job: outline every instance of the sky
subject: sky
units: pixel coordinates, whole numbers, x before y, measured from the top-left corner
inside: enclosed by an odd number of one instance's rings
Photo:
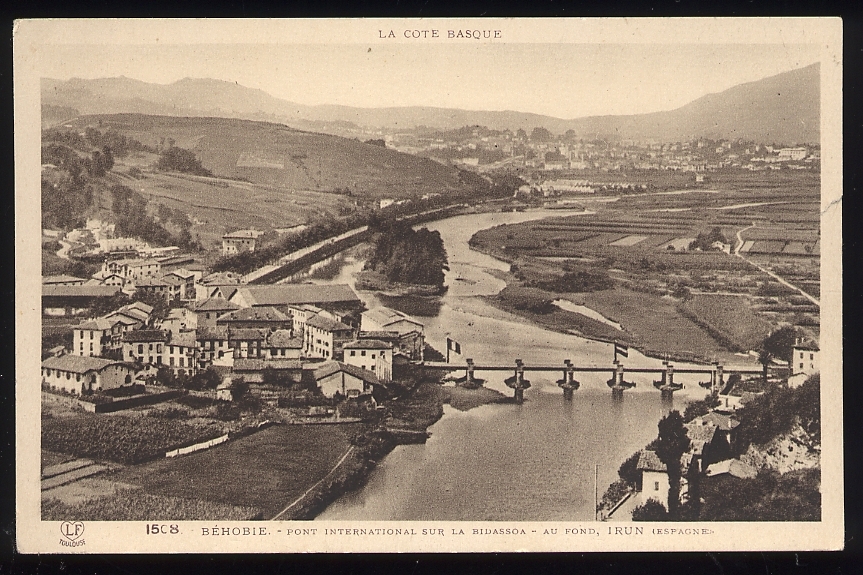
[[[701,96],[818,62],[818,46],[798,44],[749,45],[565,44],[357,44],[316,44],[52,45],[43,47],[39,60],[40,76],[58,79],[124,76],[148,82],[167,84],[187,77],[220,79],[263,90],[273,96],[305,105],[334,104],[362,107],[429,106],[479,110],[511,110],[543,114],[566,119],[592,115],[644,113],[678,108]]]

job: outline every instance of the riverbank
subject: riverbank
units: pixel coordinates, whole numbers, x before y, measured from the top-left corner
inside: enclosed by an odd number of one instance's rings
[[[424,382],[419,384],[406,396],[392,402],[388,407],[388,414],[377,428],[368,427],[365,433],[358,434],[349,453],[320,483],[293,504],[278,519],[283,520],[311,520],[326,509],[329,505],[347,493],[363,487],[371,473],[382,459],[401,443],[414,442],[404,437],[414,434],[428,434],[428,428],[441,419],[444,413],[443,405],[447,404],[463,412],[486,404],[507,402],[508,398],[499,392],[483,388],[473,389],[444,386],[438,383]]]
[[[708,363],[715,358],[740,363],[739,359],[690,319],[678,311],[679,302],[673,298],[632,290],[619,285],[611,289],[580,293],[553,292],[533,287],[525,287],[515,273],[498,270],[486,270],[489,274],[505,282],[506,287],[495,295],[481,296],[482,300],[494,307],[549,330],[597,341],[617,341],[634,348],[645,356],[683,362]],[[570,311],[554,304],[558,299],[588,308],[607,320],[602,321],[574,311]],[[509,263],[514,261],[500,252],[471,242],[470,249]]]
[[[362,291],[371,291],[394,297],[415,296],[439,296],[445,293],[448,288],[444,285],[432,285],[410,284],[389,281],[384,275],[377,272],[365,270],[355,274],[355,289]]]

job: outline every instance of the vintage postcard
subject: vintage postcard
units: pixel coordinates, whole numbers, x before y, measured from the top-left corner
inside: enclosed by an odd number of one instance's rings
[[[15,24],[17,545],[22,553],[832,550],[844,547],[842,448],[842,22],[839,18],[719,19],[24,20]]]

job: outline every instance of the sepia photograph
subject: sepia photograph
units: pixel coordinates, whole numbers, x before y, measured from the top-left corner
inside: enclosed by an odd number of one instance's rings
[[[833,549],[842,547],[841,194],[841,21],[813,19],[521,21],[517,20],[19,21],[15,33],[17,221],[19,547],[41,552],[422,550]]]

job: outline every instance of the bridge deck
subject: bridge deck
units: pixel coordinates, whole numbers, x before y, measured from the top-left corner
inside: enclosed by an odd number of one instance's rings
[[[467,370],[467,364],[451,364],[436,362],[426,362],[422,364],[425,368],[449,371]],[[601,373],[616,372],[616,366],[574,366],[570,368],[575,372]],[[556,366],[542,365],[523,365],[524,371],[543,372],[562,372],[568,368],[561,364]],[[717,370],[711,366],[693,368],[674,368],[674,374],[711,374]],[[512,372],[516,369],[514,364],[506,365],[483,365],[476,364],[472,367],[476,371],[501,371]],[[762,368],[746,367],[723,366],[723,373],[758,374],[762,373]],[[624,366],[623,371],[627,373],[649,373],[662,374],[666,368],[644,368],[634,367],[628,368]]]

